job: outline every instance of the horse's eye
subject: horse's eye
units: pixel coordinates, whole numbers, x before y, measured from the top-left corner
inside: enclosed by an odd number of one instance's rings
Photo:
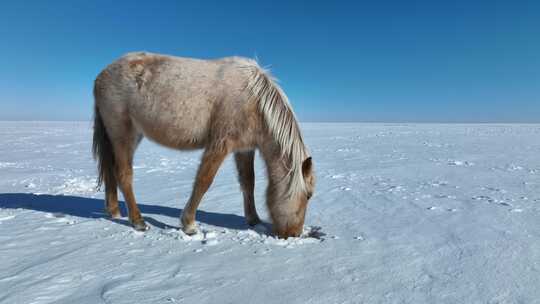
[[[307,193],[307,197],[308,201],[312,196],[312,193]]]

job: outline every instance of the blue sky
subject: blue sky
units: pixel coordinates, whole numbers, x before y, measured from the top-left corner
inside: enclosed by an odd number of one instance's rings
[[[456,122],[540,122],[540,1],[11,1],[0,4],[0,120],[89,120],[92,116],[92,81],[103,67],[126,52],[141,50],[184,56],[211,58],[233,55],[256,57],[265,65],[270,65],[288,95],[301,121]]]

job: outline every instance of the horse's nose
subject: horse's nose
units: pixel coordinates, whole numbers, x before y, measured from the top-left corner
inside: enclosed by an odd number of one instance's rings
[[[300,237],[303,231],[303,227],[301,224],[300,226],[294,227],[288,230],[285,238],[290,237]]]

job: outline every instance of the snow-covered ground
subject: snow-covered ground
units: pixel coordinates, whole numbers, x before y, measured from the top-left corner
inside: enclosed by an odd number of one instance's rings
[[[177,230],[179,214],[189,195],[201,152],[178,152],[144,141],[137,152],[135,162],[135,190],[143,215],[152,228],[146,233],[137,233],[126,225],[126,218],[112,222],[103,215],[103,193],[95,191],[95,164],[91,158],[91,124],[87,122],[0,122],[0,303],[373,303],[540,303],[540,125],[328,124],[302,124],[306,140],[313,155],[318,179],[316,193],[309,205],[305,225],[320,228],[322,238],[278,240],[260,231],[250,230],[244,223],[241,197],[232,160],[228,158],[202,203],[197,217],[202,233],[190,238]],[[267,219],[264,205],[265,175],[262,162],[257,160],[256,200],[260,214]]]

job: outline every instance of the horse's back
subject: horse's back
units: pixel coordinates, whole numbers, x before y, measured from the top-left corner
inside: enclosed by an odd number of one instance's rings
[[[211,136],[212,127],[216,119],[225,120],[237,120],[244,112],[246,99],[243,90],[246,84],[248,74],[242,67],[253,65],[253,61],[239,57],[231,57],[212,60],[205,60],[145,53],[129,53],[109,65],[96,80],[96,87],[106,86],[110,96],[98,106],[118,115],[128,115],[135,128],[149,138],[161,144],[175,148],[186,149],[203,148]],[[233,125],[235,121],[221,121],[220,125]]]

